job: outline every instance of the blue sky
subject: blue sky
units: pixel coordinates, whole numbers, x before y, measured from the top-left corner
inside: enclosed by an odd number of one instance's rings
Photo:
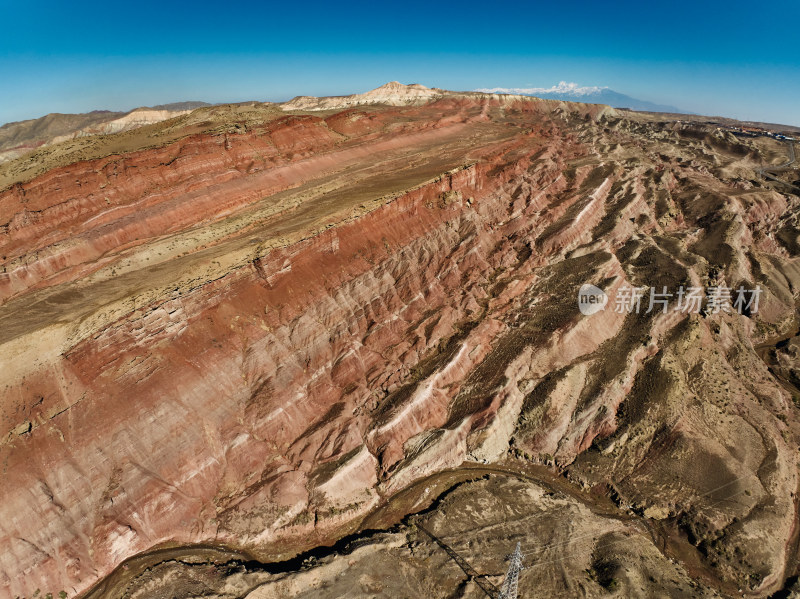
[[[250,100],[279,101],[298,95],[329,95],[362,92],[392,80],[458,90],[495,87],[549,87],[563,80],[586,86],[605,86],[634,97],[706,114],[800,125],[800,63],[796,42],[800,21],[800,1],[774,0],[770,3],[718,2],[586,2],[579,0],[556,2],[384,2],[205,2],[181,3],[143,0],[133,3],[0,0],[0,19],[4,24],[0,44],[0,123],[40,116],[50,112],[84,112],[94,109],[124,110],[139,106],[186,100],[217,102]]]

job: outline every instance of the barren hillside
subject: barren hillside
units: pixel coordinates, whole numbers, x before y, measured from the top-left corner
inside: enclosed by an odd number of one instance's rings
[[[800,290],[797,165],[768,181],[758,169],[787,162],[789,142],[765,136],[740,138],[701,118],[640,114],[602,106],[390,84],[366,95],[207,107],[127,132],[62,141],[0,166],[0,363],[3,375],[0,408],[0,597],[244,597],[480,597],[499,585],[517,541],[526,555],[519,588],[523,597],[767,597],[793,584],[796,573],[800,377],[797,301]],[[605,309],[582,314],[577,293],[589,283],[609,297]],[[700,289],[697,310],[680,309],[679,289]],[[619,298],[641,295],[640,311]],[[444,546],[475,570],[470,576]],[[719,289],[731,292],[729,304],[719,304]]]

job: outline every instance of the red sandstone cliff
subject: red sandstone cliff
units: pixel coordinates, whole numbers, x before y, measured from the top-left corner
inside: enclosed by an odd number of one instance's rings
[[[755,322],[735,314],[712,320],[672,313],[637,318],[609,309],[586,319],[578,313],[574,297],[582,282],[602,283],[607,292],[660,277],[676,281],[704,276],[721,243],[727,255],[717,263],[732,282],[766,280],[762,326],[780,327],[791,314],[800,274],[795,254],[762,238],[757,255],[743,249],[765,218],[779,224],[788,199],[767,191],[722,200],[726,183],[640,150],[617,150],[615,133],[597,108],[489,97],[446,97],[421,106],[344,111],[324,116],[288,115],[233,133],[191,135],[169,145],[67,165],[0,192],[0,285],[3,371],[0,528],[0,597],[32,596],[34,589],[80,594],[130,556],[163,543],[221,543],[272,560],[340,538],[385,498],[423,476],[468,461],[496,461],[511,451],[566,465],[605,438],[620,491],[643,507],[685,512],[687,487],[698,522],[732,536],[745,547],[767,529],[777,543],[751,559],[767,587],[781,579],[795,515],[791,495],[797,487],[795,457],[776,415],[790,413],[791,401],[752,350]],[[667,466],[654,447],[683,452],[731,473],[731,480],[755,479],[751,497],[723,511],[705,500],[701,482],[657,480]],[[728,354],[713,357],[738,390],[718,406],[695,374],[711,360],[703,352],[719,346]],[[733,414],[745,448],[739,454],[711,424],[717,413]],[[641,492],[648,476],[661,488],[658,497]]]

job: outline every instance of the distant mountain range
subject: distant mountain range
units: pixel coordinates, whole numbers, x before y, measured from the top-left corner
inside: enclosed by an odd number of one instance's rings
[[[633,110],[653,112],[687,113],[687,111],[672,106],[658,104],[633,98],[605,87],[590,86],[582,87],[575,83],[562,82],[550,88],[483,88],[474,91],[490,93],[502,93],[528,95],[546,99],[550,99],[579,102],[605,104],[618,108],[628,108]]]

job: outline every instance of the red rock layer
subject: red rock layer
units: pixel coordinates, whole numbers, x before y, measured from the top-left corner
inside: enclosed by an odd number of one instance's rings
[[[0,598],[32,594],[35,589],[81,593],[126,558],[161,543],[224,543],[277,559],[338,537],[386,496],[422,476],[466,460],[494,460],[506,453],[532,389],[553,372],[576,369],[558,385],[537,433],[521,439],[524,450],[554,454],[565,463],[617,428],[616,414],[644,361],[658,353],[658,342],[685,319],[679,313],[653,317],[647,326],[652,338],[623,349],[613,383],[586,406],[576,403],[597,349],[626,330],[626,316],[611,309],[584,320],[576,311],[573,292],[588,278],[614,290],[628,283],[629,273],[615,253],[633,234],[630,216],[653,211],[639,193],[617,211],[625,216],[605,224],[609,202],[620,202],[621,168],[585,158],[590,151],[540,112],[538,103],[447,99],[423,108],[280,119],[258,133],[188,138],[176,144],[123,157],[67,167],[9,191],[0,198],[0,214],[7,222],[2,248],[19,262],[5,274],[6,307],[42,291],[79,292],[83,277],[120,258],[123,247],[144,252],[171,233],[206,235],[192,249],[215,249],[222,265],[210,276],[176,284],[171,293],[130,291],[134,308],[120,317],[102,302],[64,334],[56,312],[48,325],[4,341],[12,375],[4,388],[0,541]],[[281,196],[281,209],[228,229],[223,217],[246,214]],[[270,249],[227,261],[242,230]],[[27,364],[23,344],[62,334],[46,356]],[[607,241],[597,242],[592,232],[604,226]],[[374,210],[364,206],[388,193]],[[318,229],[333,214],[336,226]],[[790,471],[780,456],[775,469]],[[556,309],[537,310],[540,301]]]
[[[518,260],[519,249],[506,239],[517,229],[536,224],[519,218],[533,184],[545,189],[558,175],[553,159],[542,160],[534,180],[526,172],[528,161],[508,161],[502,154],[537,139],[500,145],[477,164],[459,168],[398,197],[367,215],[279,250],[192,290],[184,289],[107,326],[6,390],[4,423],[10,436],[2,448],[4,487],[13,490],[4,499],[0,587],[10,597],[39,588],[80,592],[126,557],[161,542],[224,541],[278,555],[278,541],[307,543],[309,538],[322,539],[367,510],[378,500],[377,484],[400,459],[404,441],[446,419],[448,393],[440,387],[455,383],[485,354],[503,325],[490,320],[473,330],[471,341],[483,346],[441,374],[435,385],[441,408],[420,410],[417,400],[397,414],[376,408],[383,398],[407,383],[413,368],[453,334],[454,324],[477,319],[486,309],[487,287],[494,271]],[[461,130],[467,117],[455,111],[444,124],[426,119],[389,138],[373,136],[368,147],[337,148],[334,157],[325,154],[340,139],[334,128],[353,134],[353,112],[335,115],[327,122],[312,116],[275,122],[263,138],[257,134],[189,138],[172,146],[62,169],[6,192],[0,201],[6,219],[4,253],[21,256],[33,246],[44,251],[5,275],[5,297],[86,274],[105,254],[223,214],[318,174],[321,164],[338,166],[388,148],[423,143],[440,135],[415,132],[427,129]],[[250,158],[267,147],[272,153],[255,169]],[[507,185],[519,188],[511,204]],[[532,180],[522,186],[514,180],[522,175]],[[301,515],[317,512],[317,524]]]

